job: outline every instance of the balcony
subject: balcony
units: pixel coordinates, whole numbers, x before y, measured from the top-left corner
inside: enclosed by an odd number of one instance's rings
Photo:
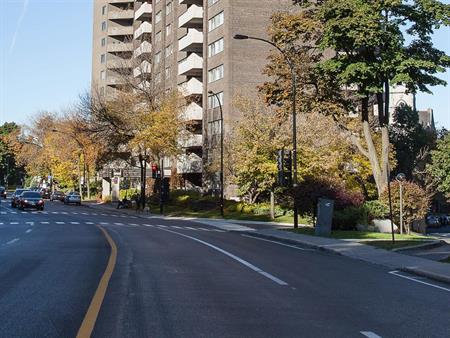
[[[152,5],[148,3],[143,3],[136,11],[134,15],[135,20],[143,21],[146,20],[151,20],[152,14]]]
[[[134,37],[135,39],[139,39],[143,34],[151,34],[152,32],[152,25],[148,22],[143,22],[136,30],[134,33]]]
[[[108,0],[108,3],[113,4],[123,4],[134,3],[135,0]]]
[[[186,12],[179,17],[179,27],[182,28],[201,28],[203,25],[203,9],[201,6],[193,5],[188,8]]]
[[[150,74],[152,69],[152,67],[151,63],[147,61],[143,61],[140,65],[133,70],[134,77],[137,77],[141,75],[142,74]]]
[[[150,42],[146,41],[143,41],[138,48],[135,49],[134,53],[134,57],[136,57],[136,58],[144,54],[150,54],[152,50],[152,46]]]
[[[187,121],[202,120],[203,118],[203,110],[201,106],[194,102],[193,102],[187,106],[184,116],[185,120]]]
[[[113,53],[118,52],[129,52],[133,50],[133,44],[131,43],[124,43],[118,42],[114,42],[112,43],[108,43],[107,46],[107,52]]]
[[[186,97],[196,95],[202,95],[203,93],[203,86],[202,82],[195,78],[193,78],[188,81],[184,83],[179,86],[179,89],[182,94],[182,95]]]
[[[119,57],[116,57],[108,56],[107,61],[107,68],[110,69],[119,69],[130,68],[132,65],[132,63],[130,59],[123,59]]]
[[[108,12],[108,19],[113,20],[120,20],[127,19],[132,20],[134,16],[134,12],[132,9],[128,10],[122,10],[118,9],[120,10],[112,10]]]
[[[123,83],[122,79],[119,76],[108,73],[107,76],[106,82],[108,86],[112,86],[114,87]]]
[[[200,76],[202,75],[203,65],[203,58],[197,54],[193,53],[192,53],[185,59],[179,63],[178,68],[178,75],[193,76]]]
[[[177,173],[180,174],[197,173],[201,173],[202,171],[202,158],[199,156],[193,153],[192,154],[180,156],[180,157],[177,162]]]
[[[131,26],[114,26],[108,28],[108,35],[111,36],[124,36],[133,35],[133,27]]]
[[[181,146],[184,148],[195,148],[202,147],[203,142],[203,138],[201,134],[194,134],[190,133],[183,138],[181,142]]]
[[[203,0],[179,0],[180,5],[195,5],[202,6],[203,4]]]
[[[203,34],[202,32],[195,29],[188,29],[188,34],[183,37],[179,40],[179,50],[183,52],[202,52],[203,44]]]

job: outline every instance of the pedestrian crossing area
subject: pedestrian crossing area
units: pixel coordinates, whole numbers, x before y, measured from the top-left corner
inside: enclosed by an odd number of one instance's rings
[[[72,211],[74,212],[62,211],[43,211],[29,210],[23,211],[17,210],[10,210],[6,211],[0,211],[0,215],[17,215],[21,214],[54,215],[72,215],[95,216],[111,216],[125,218],[138,218],[137,216],[129,215],[120,215],[112,213],[85,212],[78,212]]]
[[[28,221],[24,222],[12,221],[10,222],[0,222],[0,226],[11,225],[23,225],[27,226],[42,225],[96,225],[118,227],[143,227],[159,229],[167,229],[189,231],[210,232],[223,233],[228,231],[214,228],[199,227],[174,225],[154,224],[143,224],[123,222],[103,222],[81,221]]]

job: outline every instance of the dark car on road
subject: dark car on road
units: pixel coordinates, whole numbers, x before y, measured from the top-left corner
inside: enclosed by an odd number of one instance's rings
[[[55,200],[64,202],[65,194],[63,192],[59,191],[54,191],[50,196],[50,200],[52,201],[56,201]]]
[[[49,189],[43,188],[40,191],[41,197],[44,199],[50,199],[51,193]]]
[[[81,197],[79,193],[75,192],[70,192],[65,196],[64,200],[64,204],[74,204],[81,205]]]
[[[16,189],[12,196],[11,202],[11,206],[12,208],[16,208],[18,205],[18,201],[21,194],[26,191],[30,191],[27,189]]]
[[[19,197],[17,205],[20,210],[29,209],[45,210],[44,209],[44,200],[43,200],[41,195],[39,192],[29,191],[25,191]]]
[[[6,199],[7,195],[7,192],[5,187],[1,186],[0,187],[0,198],[2,198]]]

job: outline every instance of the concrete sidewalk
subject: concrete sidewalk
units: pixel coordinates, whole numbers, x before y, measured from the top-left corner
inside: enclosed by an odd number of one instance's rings
[[[127,209],[116,209],[114,205],[110,204],[105,204],[85,203],[89,207],[101,210],[115,211],[120,213],[147,218],[152,218],[174,220],[174,219],[187,220],[216,227],[228,231],[239,231],[244,232],[248,235],[292,244],[305,246],[363,261],[384,266],[394,270],[400,270],[436,280],[442,282],[450,284],[450,264],[442,263],[400,253],[381,249],[368,245],[362,244],[355,240],[345,240],[305,235],[274,229],[254,229],[244,225],[265,223],[280,227],[284,225],[272,222],[259,222],[235,220],[213,219],[189,217],[172,217],[150,214]]]

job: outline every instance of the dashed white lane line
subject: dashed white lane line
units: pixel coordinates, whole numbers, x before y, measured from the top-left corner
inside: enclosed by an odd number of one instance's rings
[[[396,271],[390,271],[389,274],[395,275],[395,276],[409,280],[422,284],[439,289],[449,292],[450,292],[450,289],[437,285],[425,282],[418,279],[400,274],[400,272],[395,270]]]
[[[172,228],[180,229],[184,229],[182,227],[178,226],[172,226]]]
[[[83,215],[88,215],[88,213],[84,212],[80,213]]]
[[[28,229],[27,231],[26,229],[26,233],[28,233],[32,232],[32,229]]]
[[[17,214],[17,212],[13,211],[12,210],[11,214]]]
[[[304,251],[317,251],[313,249],[301,248],[296,246],[283,243],[266,239],[256,237],[243,234],[241,236],[248,238],[272,243],[283,246],[288,247],[299,250]]]
[[[371,338],[382,338],[382,337],[378,335],[373,332],[369,331],[360,331],[360,333],[366,337]]]
[[[100,222],[100,225],[108,225],[111,223],[105,222]]]
[[[65,224],[65,222],[61,222],[58,221],[54,223],[58,224]]]
[[[59,214],[59,212],[52,211],[51,213],[54,214]]]
[[[72,214],[77,215],[79,213],[77,212],[72,212]]]
[[[95,216],[99,215],[96,213],[91,213],[91,215]]]
[[[18,222],[11,222],[8,224],[12,225],[16,225],[20,223]]]
[[[195,237],[190,236],[174,231],[166,229],[158,228],[162,231],[170,232],[170,233],[187,238],[202,244],[227,256],[243,265],[252,270],[260,274],[265,277],[282,286],[286,286],[289,284],[284,281],[274,276],[269,273],[264,271],[256,266],[233,254],[227,251],[205,241],[199,239]]]
[[[29,221],[25,223],[29,225],[34,225],[34,222],[33,221]]]
[[[186,226],[185,228],[191,230],[197,231],[197,229],[195,228],[190,227]]]
[[[48,224],[51,222],[45,221],[41,221],[40,224]]]
[[[8,245],[12,244],[20,240],[18,239],[20,238],[16,238],[6,243]]]
[[[166,225],[162,225],[160,224],[156,226],[159,226],[157,227],[167,228],[167,226]]]
[[[114,225],[122,226],[125,224],[121,223],[114,223]]]
[[[78,222],[70,222],[70,224],[77,225],[81,223]]]
[[[85,224],[89,225],[93,225],[95,223],[93,222],[85,222]]]
[[[154,227],[154,225],[150,224],[142,224],[143,226],[150,227]]]
[[[133,223],[128,223],[129,226],[139,226],[139,224]]]

